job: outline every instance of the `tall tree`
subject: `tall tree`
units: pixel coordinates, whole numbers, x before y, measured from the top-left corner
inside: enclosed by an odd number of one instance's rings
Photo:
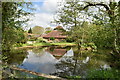
[[[120,39],[119,41],[120,37],[119,38],[120,30],[120,25],[119,27],[120,23],[120,19],[119,21],[120,17],[120,1],[118,2],[112,1],[110,0],[109,4],[108,5],[103,3],[94,3],[96,4],[88,2],[87,1],[88,5],[87,5],[82,9],[84,9],[91,6],[102,6],[106,9],[109,19],[109,23],[108,23],[111,28],[114,32],[114,51],[118,53],[120,53],[120,45],[119,47],[120,43]]]
[[[59,15],[58,13],[58,20],[56,20],[56,22],[61,23],[66,26],[70,28],[70,33],[71,31],[70,35],[73,36],[71,35],[72,33],[74,38],[75,36],[77,41],[78,40],[78,42],[79,42],[83,41],[84,37],[83,36],[84,36],[85,32],[84,28],[82,29],[78,27],[82,26],[81,27],[85,25],[84,22],[84,21],[85,20],[80,17],[82,12],[85,13],[86,13],[85,11],[91,10],[88,8],[91,7],[91,6],[95,8],[98,8],[99,10],[99,12],[94,15],[92,15],[93,19],[97,20],[95,21],[97,22],[92,21],[96,24],[98,23],[98,25],[102,25],[104,27],[109,27],[110,25],[111,29],[109,28],[103,28],[103,30],[108,30],[112,31],[113,35],[114,33],[113,39],[111,39],[111,42],[114,42],[113,45],[114,43],[114,48],[117,53],[120,53],[120,48],[119,43],[120,45],[120,40],[118,39],[120,39],[119,35],[120,33],[120,29],[119,24],[120,24],[119,20],[120,16],[119,17],[120,11],[120,1],[118,2],[110,1],[109,4],[104,3],[100,2],[85,2],[85,4],[83,7],[81,4],[80,5],[78,0],[73,0],[75,1],[65,2],[67,3],[63,6],[59,12],[58,10]],[[107,41],[109,39],[105,38],[103,38]],[[106,32],[107,36],[105,37],[109,37],[109,36]],[[88,11],[87,13],[88,15],[89,16],[90,16]],[[83,20],[81,23],[80,19],[82,19]],[[76,33],[80,33],[79,35]],[[92,14],[94,13],[92,12],[91,12]],[[84,15],[85,14],[81,15],[84,16]],[[81,35],[82,33],[83,35]],[[80,34],[81,36],[79,36]],[[77,39],[81,39],[79,40]],[[83,31],[80,31],[81,30]],[[113,40],[114,38],[114,41]]]
[[[80,10],[81,8],[82,10],[82,5],[78,3],[81,1],[77,0],[72,0],[74,1],[67,1],[62,8],[60,6],[60,10],[59,8],[57,15],[58,16],[56,20],[55,21],[56,23],[63,24],[64,27],[66,27],[66,29],[70,30],[66,32],[68,33],[68,34],[71,38],[72,40],[73,38],[75,42],[76,41],[78,43],[80,43],[80,40],[81,38],[80,37],[80,36],[77,35],[77,32],[76,34],[74,30],[80,27],[81,25],[82,27],[82,23],[81,18],[85,17],[83,16],[79,16],[81,15]],[[78,39],[74,38],[72,37],[77,37],[78,38],[78,36],[80,39]],[[73,36],[72,35],[73,33]]]
[[[2,33],[2,5],[0,0],[0,34],[3,34]],[[3,35],[0,35],[0,53],[2,49],[1,48],[2,36]]]
[[[77,3],[79,3],[79,0],[72,0],[74,1],[67,2],[63,5],[65,6],[61,8],[60,6],[60,10],[59,8],[57,15],[58,17],[56,18],[59,18],[54,21],[57,23],[61,23],[68,29],[73,28],[71,27],[76,27],[80,25],[80,16],[79,9],[81,5]]]
[[[28,33],[32,33],[32,30],[31,27],[28,31]]]
[[[20,36],[19,37],[19,33],[20,27],[22,27],[24,23],[28,21],[30,19],[25,18],[27,19],[21,19],[21,18],[29,15],[31,13],[27,11],[26,12],[25,8],[28,9],[32,10],[32,8],[30,8],[31,3],[25,2],[2,2],[2,50],[11,50],[12,46],[17,42]],[[21,34],[23,34],[22,32]]]

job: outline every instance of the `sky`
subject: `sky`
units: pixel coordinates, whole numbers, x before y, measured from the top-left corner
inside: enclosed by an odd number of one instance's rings
[[[45,28],[48,27],[54,28],[59,25],[56,25],[58,24],[52,23],[50,22],[53,21],[56,14],[57,8],[58,10],[58,5],[60,2],[64,2],[64,0],[29,0],[27,1],[32,1],[33,5],[31,6],[37,10],[33,11],[34,13],[34,15],[30,16],[29,15],[30,21],[27,22],[28,26],[27,28],[28,30],[31,26],[31,28],[35,26],[40,26]],[[104,3],[104,1],[108,2],[110,0],[92,0],[93,2],[98,1],[103,1]],[[116,0],[114,1],[118,1],[120,0]],[[89,1],[91,0],[86,0]],[[67,0],[69,1],[71,0]]]
[[[54,23],[50,23],[54,20],[54,15],[55,15],[58,8],[57,9],[58,5],[58,1],[59,2],[63,0],[56,1],[58,0],[38,0],[40,1],[36,1],[32,2],[32,5],[33,3],[32,8],[34,8],[37,10],[31,12],[35,14],[31,16],[29,16],[30,20],[30,21],[27,22],[27,23],[29,27],[27,29],[31,27],[31,28],[35,26],[40,26],[46,28],[46,27],[50,27],[55,28],[53,27],[59,26]]]

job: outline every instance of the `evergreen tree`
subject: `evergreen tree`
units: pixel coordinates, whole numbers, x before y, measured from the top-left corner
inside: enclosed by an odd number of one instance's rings
[[[28,31],[28,33],[31,33],[32,35],[32,31],[31,27]]]

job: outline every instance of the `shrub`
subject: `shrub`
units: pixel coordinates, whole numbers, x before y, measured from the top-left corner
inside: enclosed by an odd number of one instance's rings
[[[94,49],[97,49],[97,46],[93,43],[88,43],[88,47],[89,46]]]
[[[109,70],[90,70],[88,73],[87,78],[120,78],[119,74],[120,76],[120,71],[118,70],[113,69]]]
[[[59,42],[66,42],[66,40],[64,39]]]
[[[67,37],[66,40],[66,42],[74,42],[73,38]]]
[[[22,47],[22,43],[17,43],[13,46],[18,47]]]
[[[36,41],[36,39],[29,39],[29,41]]]
[[[33,44],[27,44],[27,46],[33,46]]]
[[[50,40],[55,40],[55,38],[54,37],[50,37]]]
[[[38,37],[40,38],[37,38],[36,42],[39,42],[37,43],[42,42],[47,43],[48,41],[47,40],[42,38],[43,37]]]

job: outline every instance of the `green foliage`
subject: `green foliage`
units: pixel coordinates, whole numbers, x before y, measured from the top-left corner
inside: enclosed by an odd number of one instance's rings
[[[15,44],[16,40],[15,39],[17,39],[15,38],[17,36],[15,35],[16,32],[15,31],[13,28],[10,28],[4,31],[2,38],[3,37],[3,40],[2,40],[2,50],[5,50],[6,49],[6,50],[10,50],[10,49],[12,46],[11,45]],[[15,38],[14,40],[10,38]],[[10,47],[11,46],[11,47]]]
[[[64,39],[59,42],[66,42],[66,40]]]
[[[77,44],[81,43],[79,44],[86,43],[87,43],[87,38],[89,34],[88,29],[87,31],[88,23],[87,22],[83,22],[81,26],[73,27],[72,27],[70,31],[67,31],[69,37],[65,40],[70,41],[68,40],[76,42]],[[88,43],[89,43],[89,42],[88,41]]]
[[[55,38],[54,37],[50,37],[50,40],[55,40]]]
[[[64,7],[60,7],[59,12],[58,10],[57,16],[60,16],[58,17],[60,18],[56,19],[55,20],[56,23],[60,23],[64,25],[64,27],[66,27],[68,29],[72,28],[70,27],[75,27],[80,25],[80,13],[79,15],[80,9],[82,5],[78,4],[80,2],[77,0],[73,0],[75,1],[68,1],[70,2],[67,1],[65,5],[64,3]]]
[[[75,41],[77,43],[85,44],[84,43],[86,44],[93,43],[98,47],[101,48],[99,47],[103,48],[102,47],[106,48],[110,48],[114,46],[114,36],[115,38],[113,30],[109,27],[105,27],[100,25],[90,24],[86,26],[82,25],[85,27],[77,27],[71,30],[68,35],[70,36],[65,40],[70,41],[68,40]]]
[[[22,43],[17,43],[13,46],[16,47],[22,47]]]
[[[31,3],[23,2],[2,2],[2,37],[3,35],[2,40],[2,50],[8,50],[12,49],[13,45],[17,43],[23,42],[27,42],[26,41],[24,34],[24,31],[19,27],[22,27],[24,23],[28,21],[27,17],[26,19],[21,19],[21,17],[24,17],[30,14],[30,12],[25,12],[27,11],[23,10],[23,7],[27,9],[32,10],[29,6],[31,5]]]
[[[67,37],[66,40],[66,42],[74,42],[74,39],[71,37]]]
[[[28,33],[32,33],[32,30],[31,27],[28,31]]]
[[[27,54],[28,53],[24,50],[12,50],[10,51],[4,51],[2,54],[2,62],[4,63],[13,64],[11,63],[16,63],[21,64],[26,56]],[[9,54],[8,55],[8,53],[9,53]]]
[[[102,9],[99,9],[99,12],[96,14],[92,14],[92,15],[94,18],[94,20],[93,20],[95,24],[99,25],[103,25],[103,27],[110,27],[110,28],[112,31],[112,40],[110,41],[109,39],[109,42],[113,42],[111,46],[109,47],[113,46],[111,47],[118,53],[120,53],[120,48],[119,43],[120,45],[120,39],[119,41],[120,37],[119,38],[120,30],[120,25],[119,27],[120,23],[120,1],[116,2],[117,1],[112,1],[114,2],[111,2],[108,4],[103,3],[107,6],[105,7],[109,7],[109,10],[105,9],[107,10],[107,12]],[[89,13],[94,13],[92,11]],[[110,33],[109,36],[111,35]],[[103,6],[102,4],[101,6]],[[97,7],[99,7],[98,5]],[[106,46],[108,46],[107,44]]]
[[[88,37],[88,41],[93,42],[94,42],[96,46],[100,47],[104,47],[109,48],[113,47],[114,43],[114,34],[112,29],[108,27],[105,27],[97,25],[90,25],[90,27],[88,29],[89,34]]]
[[[120,78],[119,74],[120,76],[120,71],[118,70],[113,69],[111,70],[93,70],[89,71],[88,76],[87,74],[87,78],[114,78],[119,79]]]
[[[83,10],[83,7],[81,3],[80,5],[78,0],[75,0],[73,1],[66,2],[66,4],[64,4],[64,7],[60,7],[60,10],[58,12],[59,19],[55,20],[56,23],[62,23],[67,28],[69,27],[68,35],[69,37],[67,40],[69,41],[71,38],[71,41],[74,41],[79,44],[79,43],[82,44],[84,43],[87,44],[92,42],[93,44],[94,42],[97,47],[106,48],[112,48],[119,53],[120,53],[120,36],[119,38],[120,32],[120,27],[119,29],[120,21],[120,1],[118,2],[110,2],[110,4],[108,4],[102,3],[105,4],[108,8],[109,6],[109,10],[107,13],[102,7],[101,9],[99,8],[97,13],[92,15],[93,11],[87,8],[91,5],[88,5],[86,10],[84,11],[80,11]],[[91,17],[92,17],[93,21],[94,22],[90,23],[85,21],[80,21],[81,17],[82,18],[80,14],[83,14],[83,12],[86,16],[86,14]],[[94,7],[96,7],[97,5]],[[103,6],[102,4],[101,6]],[[93,8],[92,6],[91,8]]]
[[[19,29],[13,28],[6,28],[3,33],[2,39],[3,37],[2,41],[2,45],[3,43],[2,48],[4,50],[8,50],[12,49],[13,45],[15,44],[19,45],[21,43],[27,42],[25,41],[27,40],[24,34],[24,32],[20,27]]]
[[[70,79],[80,79],[82,77],[80,76],[65,76],[65,78]]]
[[[8,27],[21,27],[21,25],[27,21],[28,21],[28,19],[20,20],[18,19],[22,17],[20,16],[26,16],[30,14],[30,12],[27,12],[23,10],[23,6],[24,8],[27,7],[25,8],[31,10],[31,8],[29,7],[31,4],[32,3],[22,2],[2,2],[2,25],[3,23],[2,28],[3,32],[5,28]]]
[[[32,32],[33,34],[37,34],[42,35],[44,32],[44,28],[39,26],[36,26],[32,28]]]
[[[38,43],[42,42],[47,43],[48,41],[47,40],[42,38],[43,37],[38,37],[40,38],[37,38],[36,42]]]
[[[29,41],[36,41],[38,39],[34,37],[33,36],[30,40],[29,38]]]
[[[51,32],[52,30],[52,28],[51,27],[47,27],[46,29],[45,27],[45,33],[47,34]]]
[[[27,40],[32,41],[36,41],[37,40],[37,36],[40,36],[38,35],[26,35],[29,36],[29,39]]]
[[[88,47],[89,46],[94,49],[97,49],[97,46],[93,43],[88,43]]]
[[[46,34],[50,33],[52,31],[45,31]]]
[[[97,49],[96,45],[93,43],[84,43],[80,45],[82,46],[81,47],[85,48],[86,46],[86,48],[89,47],[95,50]]]
[[[33,46],[33,44],[27,44],[27,46]]]

